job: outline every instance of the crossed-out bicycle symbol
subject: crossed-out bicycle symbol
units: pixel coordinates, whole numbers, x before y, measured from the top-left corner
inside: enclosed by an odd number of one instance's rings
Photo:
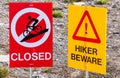
[[[39,21],[38,19],[34,18],[33,18],[30,16],[28,16],[29,21],[30,20],[27,25],[25,31],[24,29],[23,34],[24,38],[20,41],[23,42],[30,39],[39,35],[47,32],[48,30],[49,29],[44,29],[43,31],[42,26],[37,25]],[[31,31],[32,31],[32,32],[31,33]]]

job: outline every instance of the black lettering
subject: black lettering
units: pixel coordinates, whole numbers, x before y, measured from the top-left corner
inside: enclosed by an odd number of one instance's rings
[[[81,56],[81,58],[82,62],[86,62],[87,58],[87,56],[85,57],[86,56]]]
[[[80,61],[80,55],[78,54],[76,54],[76,61]]]
[[[95,48],[87,47],[83,46],[75,45],[75,51],[84,53],[88,54],[97,55],[97,49]]]
[[[91,64],[91,58],[89,57],[87,57],[87,62],[90,62]]]
[[[71,59],[74,60],[75,60],[75,54],[71,53]]]
[[[102,64],[102,59],[98,58],[98,65],[102,65],[101,62]]]
[[[83,47],[83,52],[87,53],[86,48],[88,47]]]
[[[97,49],[95,48],[93,48],[93,55],[96,54],[97,56]]]
[[[95,61],[97,61],[95,57],[92,57],[92,62],[93,64],[97,64],[97,62]]]
[[[88,47],[88,54],[93,54],[91,53],[92,49],[91,47],[90,47]]]
[[[71,53],[71,60],[79,61],[91,63],[91,64],[102,65],[102,59],[88,56],[86,56],[78,54]]]
[[[80,46],[75,45],[75,51],[80,51]]]

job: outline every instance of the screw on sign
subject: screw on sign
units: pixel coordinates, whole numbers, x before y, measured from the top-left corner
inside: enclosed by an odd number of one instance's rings
[[[48,66],[52,66],[52,3],[10,3],[10,67],[31,67]],[[15,6],[18,6],[16,10]],[[31,6],[32,4],[32,8]]]

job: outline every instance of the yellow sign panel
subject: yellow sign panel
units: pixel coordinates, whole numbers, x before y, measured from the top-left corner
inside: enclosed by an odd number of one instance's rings
[[[94,72],[104,74],[106,73],[106,31],[107,13],[107,9],[103,8],[92,7],[86,6],[81,6],[69,5],[68,12],[68,45],[68,66],[71,67],[80,69],[85,70],[92,72]]]

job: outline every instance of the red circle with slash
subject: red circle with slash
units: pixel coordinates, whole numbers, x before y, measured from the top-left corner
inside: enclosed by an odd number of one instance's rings
[[[36,8],[26,8],[21,10],[14,16],[14,17],[11,23],[11,31],[12,35],[16,42],[25,47],[34,47],[38,46],[42,44],[46,41],[50,34],[51,29],[50,22],[50,21],[47,16],[44,12]]]

